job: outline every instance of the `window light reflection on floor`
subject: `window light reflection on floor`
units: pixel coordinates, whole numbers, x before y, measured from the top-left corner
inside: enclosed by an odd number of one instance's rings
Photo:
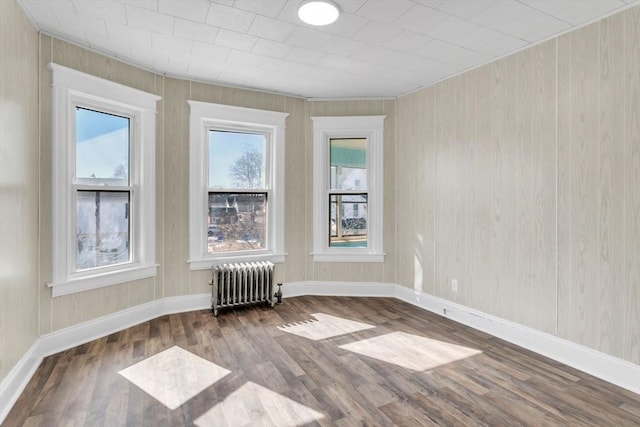
[[[230,373],[230,371],[179,347],[174,346],[120,371],[119,374],[153,397],[168,408],[172,410],[177,408]]]
[[[318,421],[324,418],[323,414],[258,384],[251,382],[247,382],[228,396],[223,400],[194,421],[195,425],[200,427],[211,426],[253,426],[272,425],[280,427],[294,427],[306,425],[314,421]]]
[[[393,332],[387,334],[343,345],[340,348],[416,371],[423,371],[480,354],[482,351],[446,342],[402,332]]]
[[[277,328],[282,331],[313,340],[320,340],[334,337],[359,331],[375,328],[375,326],[322,313],[312,313],[313,319],[279,327]]]

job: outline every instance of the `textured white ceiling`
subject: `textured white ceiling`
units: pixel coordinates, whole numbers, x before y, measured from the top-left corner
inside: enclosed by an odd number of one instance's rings
[[[40,31],[163,74],[174,76],[314,98],[392,97],[410,92],[571,29],[628,7],[640,0],[336,0],[343,12],[337,22],[326,27],[313,27],[302,23],[297,16],[298,0],[18,0]]]

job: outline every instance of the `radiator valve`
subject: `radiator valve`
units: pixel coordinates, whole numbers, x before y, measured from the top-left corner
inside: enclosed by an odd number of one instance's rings
[[[277,283],[278,289],[275,294],[277,304],[282,304],[282,291],[281,286],[282,288],[282,283]]]

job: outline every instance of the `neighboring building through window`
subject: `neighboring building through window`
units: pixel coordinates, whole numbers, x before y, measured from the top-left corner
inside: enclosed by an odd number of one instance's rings
[[[235,261],[268,260],[281,263],[284,259],[284,126],[287,113],[252,109],[193,101],[189,101],[191,109],[190,134],[190,269],[210,268],[213,264]]]
[[[269,134],[214,129],[209,129],[208,170],[208,233],[207,252],[211,254],[263,250],[267,247],[266,222],[267,206],[270,190],[265,179],[265,165]],[[211,233],[212,228],[215,232]]]
[[[155,252],[155,105],[160,97],[54,64],[49,64],[53,74],[53,174],[52,178],[53,264],[53,296],[61,295],[156,275]]]
[[[380,262],[384,261],[382,228],[383,220],[383,125],[385,116],[359,116],[357,117],[313,117],[314,143],[314,226],[313,255],[315,261],[326,262]]]
[[[368,196],[366,189],[361,187],[362,182],[367,182],[367,138],[330,138],[329,142],[331,173],[329,192],[329,203],[330,221],[333,226],[328,234],[329,247],[359,247],[364,248],[368,247],[367,236],[367,219],[365,214]],[[359,205],[363,205],[362,214]]]

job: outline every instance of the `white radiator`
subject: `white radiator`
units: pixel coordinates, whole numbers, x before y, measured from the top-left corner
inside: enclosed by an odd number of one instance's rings
[[[213,266],[212,271],[213,276],[211,281],[212,289],[212,311],[216,317],[220,308],[235,307],[265,302],[274,308],[275,302],[273,280],[274,265],[270,262],[253,262],[251,263],[236,263]]]

